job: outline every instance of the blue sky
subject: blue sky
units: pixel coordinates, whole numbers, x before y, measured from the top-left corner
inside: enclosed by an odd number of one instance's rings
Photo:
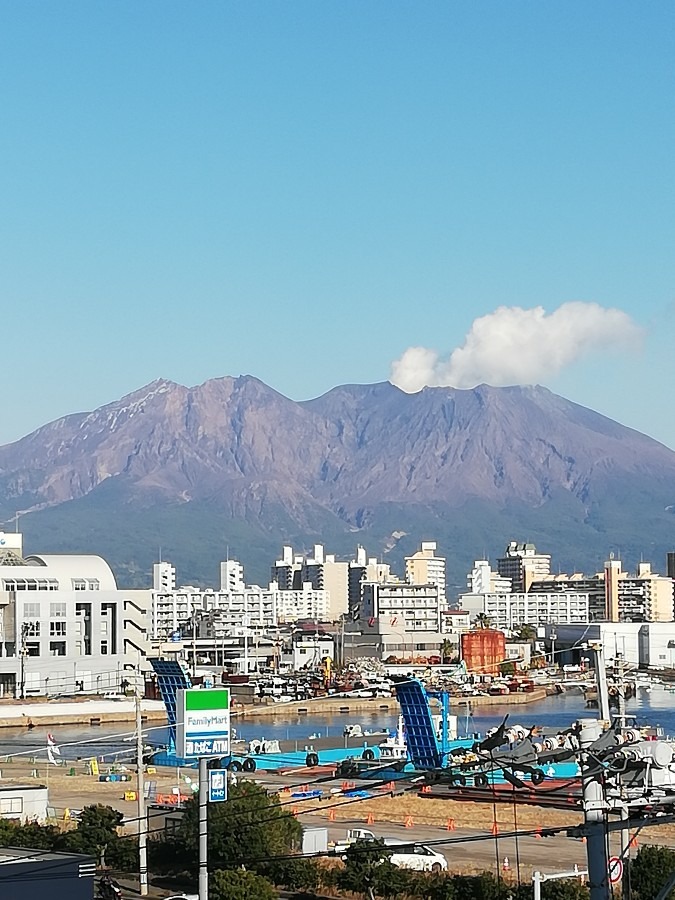
[[[62,414],[96,407],[161,376],[190,385],[218,375],[253,374],[295,400],[316,396],[341,383],[382,381],[409,347],[420,346],[447,357],[462,344],[474,321],[503,306],[554,311],[573,300],[623,311],[642,332],[639,340],[589,338],[586,355],[537,376],[539,383],[675,446],[671,393],[675,372],[675,178],[675,34],[673,6],[664,2],[365,2],[152,2],[4,2],[0,2],[0,86],[3,124],[0,133],[0,296],[3,306],[3,410],[0,441],[10,441]]]

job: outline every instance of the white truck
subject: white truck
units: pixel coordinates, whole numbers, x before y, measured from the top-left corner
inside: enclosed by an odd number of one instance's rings
[[[335,854],[344,854],[348,848],[358,841],[375,841],[376,837],[373,832],[365,829],[356,828],[347,830],[345,838],[336,842],[334,848]]]

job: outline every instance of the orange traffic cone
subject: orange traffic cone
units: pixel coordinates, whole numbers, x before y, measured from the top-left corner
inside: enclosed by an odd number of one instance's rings
[[[542,829],[541,827],[537,827],[535,831],[535,839],[542,839]]]
[[[374,816],[372,813],[368,813],[366,820],[366,824],[371,825],[373,825],[375,821]]]
[[[328,817],[330,822],[331,821],[335,821],[336,816],[335,811],[334,809],[330,809]]]
[[[421,793],[426,794],[432,793],[431,792],[431,786],[427,784],[428,785],[423,785],[421,789]]]
[[[452,818],[448,818],[446,824],[446,830],[448,831],[452,831],[456,830],[455,820]]]
[[[638,846],[638,842],[637,837],[636,835],[632,835],[629,842],[629,847],[634,849],[639,847]]]
[[[292,810],[292,815],[295,817],[297,817],[299,813],[299,811],[297,807],[293,807]]]
[[[408,815],[409,816],[406,816],[404,824],[406,828],[410,828],[414,827],[414,821],[412,816]]]
[[[492,825],[491,832],[491,834],[495,836],[499,834],[499,829],[498,824],[495,820]]]

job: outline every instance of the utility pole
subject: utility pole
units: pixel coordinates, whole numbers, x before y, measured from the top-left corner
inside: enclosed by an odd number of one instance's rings
[[[135,700],[136,712],[136,743],[137,765],[137,802],[138,828],[139,863],[139,871],[140,893],[142,897],[148,895],[147,844],[147,817],[145,799],[143,748],[140,684],[140,668],[137,672],[138,680],[136,687],[136,696]]]
[[[581,752],[581,762],[585,832],[587,839],[587,865],[589,877],[590,900],[610,900],[610,889],[608,871],[607,849],[605,839],[605,806],[604,791],[600,780],[601,767],[597,760],[585,752],[602,735],[602,724],[596,719],[585,719],[580,721],[581,730],[579,736]]]
[[[25,700],[25,686],[26,682],[25,661],[28,654],[26,639],[28,634],[29,626],[28,622],[23,622],[21,626],[20,668],[20,698]]]
[[[198,894],[199,900],[208,900],[209,887],[208,868],[208,763],[207,757],[199,757],[199,861]]]

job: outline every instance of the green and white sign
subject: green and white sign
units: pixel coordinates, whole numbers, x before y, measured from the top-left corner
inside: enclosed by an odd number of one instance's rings
[[[230,754],[230,693],[228,688],[209,689],[192,688],[176,690],[176,750],[178,755],[184,758],[224,756]]]

